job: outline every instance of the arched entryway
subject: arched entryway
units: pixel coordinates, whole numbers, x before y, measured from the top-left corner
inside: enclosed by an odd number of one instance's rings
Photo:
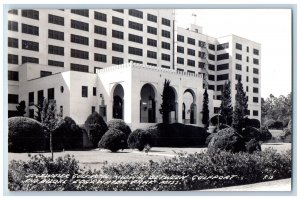
[[[178,110],[177,95],[176,89],[174,87],[170,86],[172,89],[172,94],[171,92],[170,96],[172,107],[170,114],[170,117],[171,123],[174,123],[178,121]]]
[[[146,85],[145,83],[141,89],[140,96],[141,96],[140,105],[140,122],[143,123],[155,123],[156,121],[156,91],[154,86],[148,83]]]
[[[118,119],[124,119],[124,90],[121,84],[117,84],[114,89],[113,94],[113,109],[112,107],[113,113],[113,118]]]
[[[184,107],[182,107],[182,117],[183,123],[188,124],[196,124],[196,100],[194,91],[191,89],[186,89],[183,95],[183,103]]]

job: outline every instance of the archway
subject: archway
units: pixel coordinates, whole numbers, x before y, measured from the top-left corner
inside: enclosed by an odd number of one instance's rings
[[[145,83],[141,89],[140,96],[141,96],[140,105],[140,122],[143,123],[155,123],[156,121],[156,94],[154,86],[148,83],[146,85]]]
[[[172,93],[170,94],[170,98],[172,106],[172,108],[170,114],[169,112],[170,116],[171,123],[174,123],[178,121],[178,112],[177,114],[178,109],[177,98],[177,93],[175,88],[171,86],[170,86],[172,89]]]
[[[183,119],[183,123],[188,124],[195,124],[196,122],[196,100],[194,91],[190,89],[186,89],[183,95],[183,104],[186,105],[182,108],[183,116],[185,116],[181,119]]]
[[[113,118],[118,119],[124,119],[124,114],[123,116],[124,110],[124,90],[121,84],[117,84],[113,92]]]

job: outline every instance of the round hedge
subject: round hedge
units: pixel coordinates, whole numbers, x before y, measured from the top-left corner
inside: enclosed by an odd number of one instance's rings
[[[24,117],[13,117],[8,119],[8,151],[11,152],[31,152],[45,150],[45,143],[46,141],[44,132],[42,124],[35,120],[30,118]]]
[[[146,145],[152,146],[155,145],[155,140],[156,138],[151,135],[150,131],[139,129],[137,129],[131,133],[128,138],[127,143],[128,143],[128,147],[132,149],[137,149],[140,151],[142,151]]]
[[[98,147],[111,150],[113,152],[117,152],[118,150],[127,148],[127,135],[123,132],[119,130],[112,128],[113,129],[109,129],[102,137],[98,144]]]
[[[109,121],[108,120],[107,125],[108,129],[115,129],[119,130],[123,132],[124,132],[128,137],[131,132],[131,129],[130,128],[123,120],[119,119],[113,119]]]

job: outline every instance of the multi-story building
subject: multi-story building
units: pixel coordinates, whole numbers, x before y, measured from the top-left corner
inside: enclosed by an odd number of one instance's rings
[[[129,123],[152,123],[161,121],[159,114],[160,96],[164,79],[170,79],[174,92],[174,108],[173,119],[180,122],[196,124],[201,124],[202,95],[205,87],[209,88],[211,114],[216,113],[220,104],[221,91],[225,80],[232,80],[232,96],[234,106],[235,84],[240,77],[248,96],[249,117],[260,119],[260,44],[234,35],[218,38],[211,37],[202,33],[202,27],[193,24],[189,29],[177,27],[173,9],[95,9],[78,10],[74,9],[24,10],[9,10],[8,17],[8,108],[9,116],[14,116],[16,112],[16,106],[21,100],[25,100],[29,117],[33,115],[33,105],[44,96],[50,99],[55,98],[60,108],[67,115],[77,119],[78,123],[83,123],[85,118],[99,106],[99,112],[108,119],[113,118],[122,118]],[[122,94],[117,96],[124,96],[118,102],[115,97],[115,90]],[[114,107],[118,103],[125,107],[119,110]],[[84,105],[92,109],[79,109],[79,105]],[[61,96],[66,90],[69,98]],[[77,97],[72,95],[78,92],[82,94]],[[129,93],[140,93],[139,97]],[[133,98],[138,98],[140,102],[136,102]],[[109,74],[111,81],[107,76],[102,74]],[[122,77],[122,72],[128,76]],[[88,95],[89,89],[93,95]],[[123,92],[128,90],[129,95]],[[143,90],[150,91],[144,94]],[[133,116],[124,116],[129,113]],[[138,70],[137,66],[144,70]],[[144,74],[136,74],[137,71]],[[121,84],[122,88],[116,85]]]

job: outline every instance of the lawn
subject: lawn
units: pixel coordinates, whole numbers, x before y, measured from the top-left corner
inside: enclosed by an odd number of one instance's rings
[[[206,148],[180,148],[158,147],[153,147],[148,154],[144,152],[140,152],[136,150],[126,149],[124,151],[120,151],[116,153],[112,153],[108,150],[98,149],[86,151],[74,151],[54,152],[54,158],[61,156],[68,155],[66,154],[74,155],[75,159],[79,160],[79,164],[88,168],[95,169],[100,169],[103,164],[107,161],[109,163],[123,163],[144,162],[148,162],[149,160],[158,161],[162,160],[167,159],[174,156],[179,152],[183,152],[192,153],[206,151]],[[282,152],[286,150],[291,149],[291,143],[267,143],[262,145],[262,150],[269,148],[275,148],[278,152]],[[8,153],[9,162],[12,160],[22,160],[24,161],[29,160],[28,153]],[[51,153],[42,153],[46,156],[51,156]],[[34,153],[33,155],[38,153]]]

